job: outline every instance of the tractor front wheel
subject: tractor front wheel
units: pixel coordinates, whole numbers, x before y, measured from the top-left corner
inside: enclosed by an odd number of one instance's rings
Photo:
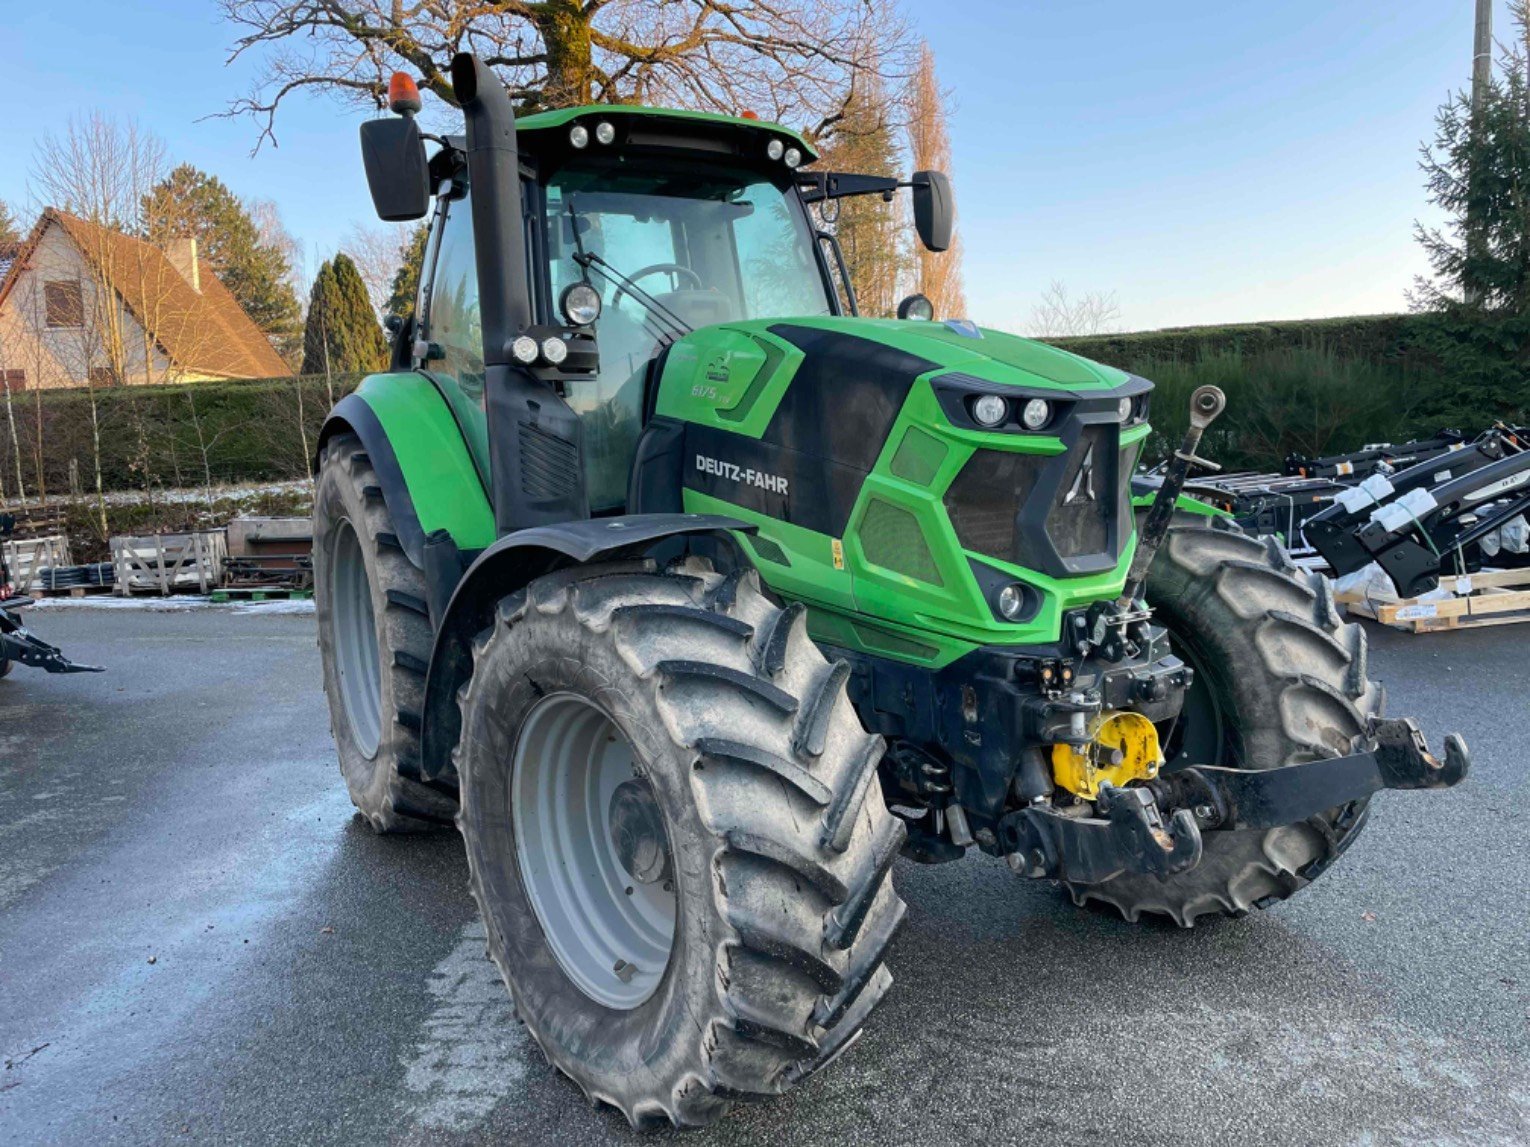
[[[1365,635],[1358,626],[1343,624],[1335,608],[1330,583],[1320,574],[1299,570],[1274,539],[1256,539],[1236,530],[1180,518],[1172,525],[1149,573],[1145,592],[1156,622],[1168,628],[1172,645],[1197,674],[1180,718],[1163,732],[1167,769],[1193,764],[1262,769],[1345,755],[1358,747],[1369,716],[1381,714],[1383,690],[1368,678]],[[1203,859],[1195,868],[1165,881],[1146,875],[1125,874],[1098,885],[1068,884],[1075,903],[1111,905],[1133,922],[1144,914],[1168,916],[1183,927],[1206,915],[1237,915],[1281,901],[1313,881],[1353,842],[1365,822],[1367,803],[1359,801],[1275,830],[1205,831]]]
[[[885,809],[875,775],[883,743],[863,730],[846,695],[847,666],[827,663],[807,635],[802,608],[777,609],[763,596],[753,571],[724,577],[697,562],[663,573],[645,565],[584,567],[544,577],[500,603],[495,621],[475,642],[473,676],[460,696],[463,732],[455,753],[471,887],[487,926],[488,946],[524,1022],[549,1060],[594,1100],[617,1107],[635,1127],[707,1125],[738,1100],[779,1094],[846,1048],[892,981],[882,957],[905,911],[888,874],[906,831]]]

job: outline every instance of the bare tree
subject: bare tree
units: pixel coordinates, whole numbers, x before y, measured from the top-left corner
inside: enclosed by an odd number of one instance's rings
[[[21,449],[10,381],[5,372],[0,369],[0,391],[4,392],[7,425],[9,433],[11,451],[14,461],[18,503],[25,504],[26,498],[26,488],[23,474]],[[0,364],[6,361],[6,348],[3,339],[4,331],[0,329]],[[3,493],[0,493],[0,501],[3,501]]]
[[[412,236],[411,227],[395,225],[373,226],[357,223],[352,225],[341,245],[341,250],[353,260],[366,288],[369,299],[380,317],[384,314],[393,291],[394,279],[405,259]]]
[[[225,115],[251,115],[261,127],[257,144],[274,140],[274,122],[281,103],[295,91],[314,90],[336,93],[362,106],[383,107],[389,73],[400,68],[418,75],[422,87],[451,102],[448,62],[457,51],[472,50],[500,72],[516,101],[531,109],[603,102],[667,104],[735,113],[748,108],[778,121],[805,124],[814,135],[827,135],[839,119],[859,73],[869,69],[893,81],[905,78],[911,68],[910,37],[897,0],[522,0],[441,0],[406,4],[396,0],[218,0],[225,17],[242,31],[231,49],[231,60],[257,49],[268,50],[264,77],[247,96],[231,103]]]
[[[300,300],[307,285],[302,270],[302,246],[286,227],[276,203],[268,199],[248,198],[243,200],[243,205],[255,224],[260,244],[280,251],[285,260],[287,269],[286,281]]]
[[[916,170],[936,170],[950,174],[951,152],[947,121],[949,97],[939,84],[933,52],[927,44],[921,44],[916,68],[907,92],[908,143],[912,168]],[[915,289],[930,299],[938,317],[959,317],[966,314],[961,268],[962,251],[959,234],[953,233],[951,245],[944,253],[931,252],[919,245],[915,252]]]
[[[1030,333],[1039,337],[1063,337],[1104,334],[1118,330],[1121,316],[1116,292],[1090,292],[1074,297],[1061,280],[1053,280],[1043,293],[1041,299],[1031,312],[1029,323]]]

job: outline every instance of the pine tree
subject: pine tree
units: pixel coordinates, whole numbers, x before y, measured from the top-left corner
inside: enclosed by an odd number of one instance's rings
[[[1517,43],[1506,49],[1476,108],[1469,93],[1457,92],[1437,112],[1435,140],[1420,149],[1430,200],[1451,217],[1444,229],[1416,225],[1415,232],[1429,259],[1435,276],[1418,280],[1411,297],[1416,309],[1428,313],[1421,342],[1444,366],[1450,389],[1429,404],[1423,416],[1478,425],[1486,414],[1520,419],[1530,407],[1530,197],[1530,95],[1524,51]],[[1522,40],[1530,17],[1524,4],[1518,4],[1515,12]]]
[[[428,232],[428,224],[420,223],[412,233],[402,261],[393,279],[392,290],[385,307],[385,314],[405,320],[413,314]]]
[[[322,265],[312,287],[305,331],[302,373],[327,375],[371,372],[385,368],[388,360],[388,347],[367,295],[364,283],[353,261],[341,252]]]
[[[838,200],[829,206],[827,217],[842,249],[862,316],[884,317],[894,314],[910,261],[901,195],[888,202],[871,194]],[[821,169],[900,177],[896,136],[896,104],[877,75],[863,74],[817,166]]]
[[[144,197],[143,212],[150,241],[162,246],[177,238],[192,237],[197,240],[198,254],[261,330],[280,346],[294,338],[302,322],[297,298],[288,282],[290,267],[286,253],[276,244],[262,242],[260,231],[248,207],[218,179],[188,164],[179,165]]]

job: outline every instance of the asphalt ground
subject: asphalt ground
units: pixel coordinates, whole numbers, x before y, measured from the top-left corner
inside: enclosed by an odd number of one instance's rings
[[[109,666],[106,675],[51,677],[19,668],[0,689],[0,1143],[590,1143],[636,1139],[614,1112],[588,1109],[576,1089],[549,1068],[516,1021],[484,951],[455,834],[381,840],[353,819],[331,751],[312,617],[213,610],[171,613],[75,608],[33,612],[32,627],[76,658]],[[929,869],[900,862],[895,875],[911,913],[890,958],[897,984],[849,1055],[779,1103],[744,1108],[687,1143],[1245,1143],[1530,1143],[1530,847],[1524,741],[1530,710],[1529,627],[1410,637],[1372,629],[1372,673],[1388,683],[1392,713],[1419,716],[1437,746],[1446,730],[1461,730],[1474,750],[1474,776],[1450,793],[1379,795],[1369,829],[1330,874],[1291,901],[1245,919],[1180,931],[1073,909],[1052,887],[1024,883],[986,857]]]

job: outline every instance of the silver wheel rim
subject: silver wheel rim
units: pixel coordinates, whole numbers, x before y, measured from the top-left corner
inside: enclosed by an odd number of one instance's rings
[[[348,519],[338,523],[332,554],[329,586],[334,622],[335,663],[341,699],[356,746],[368,760],[376,756],[381,737],[381,671],[371,589],[364,558],[356,531]]]
[[[610,1009],[631,1010],[650,998],[659,986],[673,947],[677,902],[669,872],[645,882],[628,872],[612,830],[613,800],[623,794],[651,793],[647,781],[635,778],[632,746],[602,709],[577,694],[556,693],[539,700],[527,716],[516,743],[512,768],[511,811],[522,883],[550,947],[565,974],[587,996]],[[667,853],[667,838],[659,842]]]

